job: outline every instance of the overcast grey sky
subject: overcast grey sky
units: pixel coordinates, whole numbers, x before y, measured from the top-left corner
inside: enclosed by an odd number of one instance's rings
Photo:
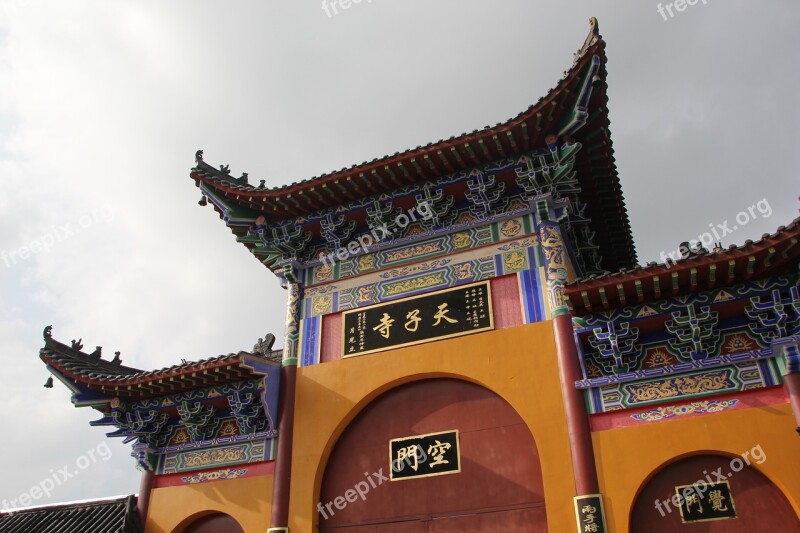
[[[43,327],[52,323],[57,340],[83,338],[86,348],[102,345],[107,355],[120,350],[125,364],[148,370],[246,348],[269,331],[282,339],[284,294],[274,277],[238,244],[210,207],[198,207],[199,192],[188,177],[195,150],[204,148],[207,161],[277,186],[505,120],[531,105],[558,81],[587,34],[589,16],[597,16],[607,45],[611,134],[640,261],[649,261],[721,223],[765,198],[770,207],[723,240],[726,246],[759,237],[796,218],[799,206],[798,61],[795,33],[800,24],[800,4],[795,0],[703,0],[665,20],[654,1],[366,0],[329,17],[319,1],[162,1],[0,0],[0,248],[17,259],[0,259],[0,342],[3,445],[0,457],[0,500],[17,498],[65,465],[75,472],[76,460],[108,439],[112,458],[92,464],[35,504],[136,492],[140,481],[127,445],[104,437],[105,429],[88,427],[96,411],[72,408],[66,387],[41,388],[49,374],[37,356]],[[19,250],[38,242],[49,247],[21,260]]]

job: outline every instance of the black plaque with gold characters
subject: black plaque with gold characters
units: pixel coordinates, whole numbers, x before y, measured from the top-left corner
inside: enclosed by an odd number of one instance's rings
[[[593,494],[589,495],[578,496],[574,498],[574,503],[578,533],[606,533],[606,528],[602,498],[601,494]]]
[[[458,429],[445,432],[394,439],[390,441],[390,477],[392,481],[457,473],[461,472]]]
[[[708,521],[728,519],[737,517],[728,481],[722,481],[717,483],[676,486],[675,490],[679,497],[681,518],[684,523],[688,523]]]
[[[348,311],[343,314],[343,357],[355,356],[403,346],[479,332],[493,328],[490,287],[487,281],[396,301]]]

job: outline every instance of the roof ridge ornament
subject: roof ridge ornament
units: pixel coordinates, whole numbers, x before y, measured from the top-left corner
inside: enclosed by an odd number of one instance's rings
[[[259,338],[257,342],[253,348],[253,352],[260,355],[265,356],[269,355],[272,350],[272,347],[275,341],[275,336],[271,333],[267,333],[264,338]]]
[[[596,17],[592,17],[589,19],[590,27],[590,31],[586,38],[584,43],[580,49],[574,54],[573,62],[573,66],[585,55],[589,48],[595,44],[601,37],[599,31],[599,24]]]

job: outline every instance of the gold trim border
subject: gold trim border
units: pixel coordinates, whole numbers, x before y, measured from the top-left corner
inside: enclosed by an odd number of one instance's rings
[[[682,505],[678,505],[682,523],[687,524],[725,520],[738,518],[738,512],[736,511],[732,492],[728,479],[717,482],[712,485],[716,485],[725,484],[728,488],[728,492],[730,496],[730,502],[729,502],[734,513],[734,516],[719,517],[687,521],[684,517]],[[686,485],[675,486],[676,495],[677,493],[682,501],[683,499],[682,491],[678,490],[691,487],[694,488],[695,484]],[[695,492],[698,492],[695,487]]]
[[[601,515],[602,513],[603,524],[605,528],[605,531],[608,531],[608,525],[606,518],[604,507],[603,498],[602,494],[596,493],[598,494],[586,494],[574,497],[573,502],[577,529],[579,533],[584,533],[584,531],[581,527],[581,518],[578,506],[578,500],[585,498],[596,497],[599,499],[600,509]]]
[[[456,474],[461,472],[461,453],[460,434],[458,429],[453,429],[451,430],[447,430],[424,434],[405,437],[400,438],[390,439],[389,452],[390,481],[406,481],[430,477],[434,477],[452,474]],[[392,450],[391,444],[395,442],[400,442],[408,440],[446,434],[455,433],[456,437],[458,469],[445,472],[400,478],[395,478],[391,475],[394,471],[392,467],[393,463]]]

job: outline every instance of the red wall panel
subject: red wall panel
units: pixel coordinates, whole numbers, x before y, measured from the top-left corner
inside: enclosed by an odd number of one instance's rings
[[[328,462],[322,484],[320,503],[324,507],[363,481],[375,481],[363,499],[359,498],[340,509],[332,507],[319,517],[320,532],[417,532],[440,533],[500,531],[507,533],[546,531],[542,476],[537,448],[529,430],[517,413],[501,398],[490,391],[472,383],[451,379],[434,379],[411,383],[397,388],[376,399],[359,414],[341,436]],[[389,443],[390,439],[454,430],[459,430],[462,472],[423,478],[377,482],[375,472],[388,477],[390,472]]]
[[[492,305],[496,329],[502,329],[519,325],[523,323],[522,313],[518,281],[516,274],[491,279]]]

